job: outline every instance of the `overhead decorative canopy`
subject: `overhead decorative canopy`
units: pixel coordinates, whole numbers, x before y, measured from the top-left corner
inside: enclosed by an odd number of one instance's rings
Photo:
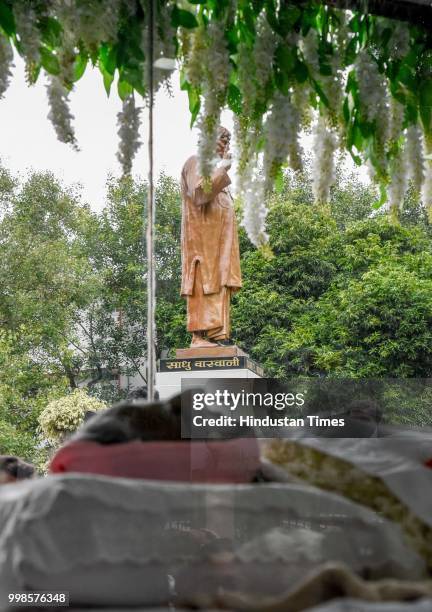
[[[266,201],[273,188],[280,185],[284,167],[301,172],[303,159],[300,136],[305,129],[314,132],[313,188],[316,203],[327,203],[334,180],[334,156],[338,149],[349,152],[356,164],[367,164],[381,191],[380,204],[386,202],[395,217],[403,201],[408,179],[413,181],[432,220],[432,46],[430,30],[432,10],[429,0],[339,0],[291,2],[280,0],[156,0],[156,28],[153,47],[154,87],[169,86],[170,73],[176,62],[180,69],[182,89],[188,93],[191,118],[200,129],[199,153],[202,175],[209,177],[214,166],[216,131],[222,109],[228,107],[234,114],[239,167],[239,190],[244,202],[244,226],[255,245],[265,244]],[[33,85],[42,70],[48,74],[49,115],[60,140],[78,148],[68,105],[69,95],[90,63],[98,67],[107,94],[115,83],[124,108],[119,115],[120,158],[125,174],[131,171],[133,157],[138,147],[139,109],[136,104],[136,95],[148,102],[149,1],[143,0],[0,0],[0,96],[5,92],[11,75],[12,45],[25,60],[28,83]]]
[[[432,5],[430,0],[325,0],[326,3],[337,8],[353,11],[357,11],[368,12],[375,15],[408,22],[429,29],[432,18]]]

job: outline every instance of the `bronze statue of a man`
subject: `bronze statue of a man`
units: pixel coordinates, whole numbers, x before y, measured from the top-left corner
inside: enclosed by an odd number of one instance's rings
[[[182,203],[182,279],[181,294],[187,298],[187,330],[192,333],[192,347],[210,347],[230,341],[230,295],[242,286],[237,226],[231,193],[228,188],[231,182],[228,173],[231,163],[231,156],[229,151],[230,133],[226,128],[219,127],[216,153],[221,160],[211,176],[211,185],[204,185],[204,180],[199,174],[197,155],[191,156],[184,165],[181,177]]]

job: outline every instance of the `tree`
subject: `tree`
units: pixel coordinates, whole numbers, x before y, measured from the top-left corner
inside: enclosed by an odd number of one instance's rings
[[[74,343],[82,349],[75,356],[79,370],[95,370],[99,372],[98,383],[102,378],[102,373],[120,369],[129,374],[139,374],[145,384],[146,374],[144,358],[147,351],[146,339],[147,317],[146,256],[142,238],[145,228],[146,184],[125,178],[118,181],[111,179],[108,184],[107,204],[95,224],[90,227],[86,237],[89,261],[101,283],[98,298],[87,308],[77,312],[77,328],[82,330],[85,347],[76,339]],[[178,184],[172,179],[161,173],[156,188],[156,242],[155,246],[157,307],[156,311],[157,329],[157,356],[161,357],[161,352],[186,341],[184,328],[185,308],[179,292],[181,268],[180,255],[181,204]]]
[[[64,393],[67,387],[67,381],[59,377],[53,377],[44,364],[37,364],[29,353],[23,353],[20,348],[19,335],[0,328],[0,454],[18,455],[38,465],[43,464],[45,460],[45,452],[43,447],[38,444],[38,416],[48,401]]]
[[[5,288],[0,298],[0,323],[3,328],[16,332],[22,351],[31,351],[35,363],[45,362],[54,375],[59,371],[71,377],[72,365],[70,361],[70,328],[77,309],[84,307],[92,301],[97,290],[98,280],[91,268],[83,250],[82,233],[85,225],[91,223],[93,216],[88,207],[80,203],[77,195],[62,188],[50,173],[33,173],[21,187],[12,192],[2,212],[0,226],[0,284]]]
[[[273,259],[248,247],[244,236],[241,242],[244,288],[235,298],[233,325],[237,341],[263,365],[267,374],[284,379],[294,375],[351,377],[428,377],[432,372],[430,283],[431,273],[432,242],[428,231],[421,221],[414,223],[416,216],[411,213],[403,226],[382,215],[338,225],[335,220],[344,208],[352,187],[349,183],[344,193],[344,183],[334,192],[331,209],[316,209],[306,197],[303,205],[298,198],[300,192],[308,192],[308,180],[303,185],[287,181],[281,195],[273,199],[269,215],[268,224]],[[367,189],[357,185],[359,202],[373,196]]]
[[[22,185],[3,170],[0,174],[0,278],[4,290],[0,298],[0,366],[0,419],[6,432],[15,431],[16,443],[2,444],[2,452],[13,452],[19,438],[28,458],[35,449],[28,441],[37,439],[38,417],[45,404],[80,386],[113,402],[125,393],[112,384],[113,373],[121,371],[131,374],[140,373],[145,383],[146,327],[146,259],[142,240],[147,184],[126,178],[119,181],[109,179],[106,208],[97,215],[81,202],[78,193],[65,190],[50,173],[32,173]],[[180,242],[181,208],[178,184],[172,179],[161,174],[156,193],[158,204],[156,242],[158,293],[158,353],[180,343],[184,337],[184,305],[180,295]]]

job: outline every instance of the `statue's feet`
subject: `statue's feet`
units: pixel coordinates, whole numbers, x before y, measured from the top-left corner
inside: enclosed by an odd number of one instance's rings
[[[217,343],[211,341],[207,339],[201,334],[197,333],[193,333],[190,347],[193,348],[208,348],[218,346]]]

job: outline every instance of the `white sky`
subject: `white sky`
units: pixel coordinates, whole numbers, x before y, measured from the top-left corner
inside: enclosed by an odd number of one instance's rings
[[[114,83],[109,99],[106,94],[99,71],[89,67],[71,95],[71,109],[75,119],[74,123],[80,151],[76,152],[57,140],[54,129],[47,117],[49,111],[43,74],[33,87],[28,87],[25,80],[23,59],[16,55],[14,73],[10,86],[0,104],[0,161],[14,173],[24,173],[29,170],[50,170],[67,185],[80,184],[82,189],[82,197],[94,210],[102,208],[104,204],[106,179],[109,174],[120,175],[120,168],[115,155],[118,147],[117,118],[121,105]],[[171,99],[163,88],[157,95],[155,110],[155,157],[156,173],[163,170],[172,177],[179,178],[183,162],[196,150],[197,132],[189,128],[190,119],[187,96],[179,87],[179,77],[176,72],[172,77],[173,95]],[[147,108],[142,111],[141,139],[143,143],[135,159],[133,170],[135,176],[146,177],[148,171],[147,152]],[[229,111],[224,111],[221,122],[228,128],[232,130],[232,121]],[[304,149],[311,149],[311,138],[302,138]],[[365,168],[360,168],[359,177],[367,182]],[[355,167],[348,159],[348,167]]]
[[[22,173],[30,169],[51,171],[69,185],[79,183],[82,187],[83,198],[96,210],[104,205],[105,185],[108,174],[120,175],[120,168],[116,158],[118,143],[117,128],[117,114],[122,107],[114,85],[109,99],[106,94],[99,71],[89,67],[71,95],[71,110],[75,118],[76,135],[81,150],[77,152],[57,140],[53,127],[47,117],[49,111],[46,94],[45,80],[42,74],[34,86],[29,88],[25,81],[24,65],[20,57],[16,57],[14,73],[10,86],[0,104],[0,158],[3,164],[14,173]],[[172,76],[173,95],[171,99],[163,89],[157,95],[155,113],[155,157],[156,171],[164,170],[169,176],[179,177],[183,163],[196,149],[197,132],[189,128],[190,117],[186,92],[180,91],[178,73]],[[142,113],[141,139],[143,144],[134,160],[134,175],[146,176],[148,172],[146,130],[147,108]],[[223,123],[231,128],[231,122],[227,112]]]

